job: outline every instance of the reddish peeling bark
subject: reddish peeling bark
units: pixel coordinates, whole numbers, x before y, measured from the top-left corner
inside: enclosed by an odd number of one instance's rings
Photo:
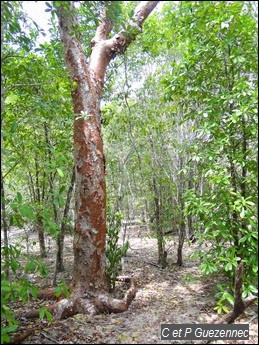
[[[136,288],[132,282],[128,292],[122,301],[111,300],[107,295],[108,289],[105,272],[106,251],[106,198],[105,175],[105,161],[101,131],[100,103],[106,70],[109,63],[119,52],[123,52],[140,31],[144,21],[156,6],[159,1],[143,1],[136,9],[134,16],[129,24],[131,28],[130,32],[122,31],[112,38],[107,38],[112,28],[112,22],[106,15],[105,10],[101,17],[100,24],[92,41],[92,51],[88,65],[84,55],[81,44],[77,37],[76,29],[78,28],[73,2],[63,2],[56,6],[56,12],[58,17],[60,35],[64,48],[65,62],[68,68],[71,80],[74,115],[74,145],[75,167],[76,221],[74,239],[74,271],[73,290],[70,299],[61,301],[55,308],[57,317],[59,318],[71,315],[77,312],[94,313],[105,310],[121,311],[125,310],[134,297]]]
[[[101,90],[95,82],[90,76],[89,70],[80,42],[73,36],[69,32],[71,26],[75,25],[75,18],[59,6],[58,11],[61,39],[63,43],[65,52],[65,60],[70,72],[72,87],[72,94],[75,118],[74,121],[74,148],[76,177],[75,181],[76,189],[76,221],[74,239],[74,284],[75,291],[80,294],[90,290],[96,291],[107,290],[105,274],[105,249],[106,217],[105,213],[106,205],[106,198],[103,144],[101,134],[100,109],[100,104]],[[71,4],[69,11],[73,12],[73,4]]]

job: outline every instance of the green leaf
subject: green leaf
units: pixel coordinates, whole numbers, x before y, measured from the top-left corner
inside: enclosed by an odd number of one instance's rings
[[[230,262],[228,262],[224,267],[226,271],[231,271],[232,269],[232,263]]]
[[[54,197],[53,203],[55,204],[53,205],[59,206],[59,198],[58,197]]]
[[[256,204],[254,202],[247,200],[246,199],[246,204],[251,205],[249,206],[254,206]]]
[[[65,205],[65,201],[60,195],[58,198],[58,202],[61,207],[63,207]]]
[[[216,312],[217,311],[218,314],[221,314],[222,312],[222,306],[220,305],[213,308]]]
[[[15,130],[16,130],[18,126],[18,122],[15,121],[12,125],[11,130],[11,132],[15,132]]]
[[[61,194],[65,191],[66,187],[66,185],[62,185],[62,186],[59,191],[59,194]]]
[[[17,200],[20,205],[22,202],[22,196],[20,192],[17,192]]]
[[[53,318],[52,314],[47,310],[45,312],[46,317],[48,322],[51,322]]]
[[[39,316],[42,321],[43,319],[45,314],[46,308],[45,307],[41,307],[40,309]]]
[[[22,216],[31,220],[34,220],[34,215],[33,210],[30,206],[23,204],[25,205],[21,205],[20,210]]]
[[[228,293],[226,294],[224,294],[225,299],[232,305],[234,305],[234,297]]]
[[[5,332],[5,328],[3,328],[1,332],[1,344],[8,343],[10,342],[10,336],[9,338],[8,334],[4,333]]]
[[[15,325],[10,325],[5,328],[5,331],[8,332],[12,332],[16,330],[18,326],[17,324],[13,324]]]
[[[59,168],[57,168],[57,171],[60,177],[64,177],[64,175],[63,171]]]
[[[240,243],[238,244],[243,243],[247,241],[247,237],[246,236],[242,236],[244,237],[240,238],[238,242]]]
[[[34,272],[37,268],[38,265],[37,264],[35,261],[31,261],[27,263],[24,270],[25,270],[25,273],[32,272]]]
[[[61,296],[63,288],[61,286],[57,286],[54,291],[55,292],[55,296],[58,298]]]
[[[229,310],[226,306],[222,305],[222,311],[225,313],[229,313]]]

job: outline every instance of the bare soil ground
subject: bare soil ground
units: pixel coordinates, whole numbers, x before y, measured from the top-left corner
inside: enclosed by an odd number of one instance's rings
[[[219,281],[219,277],[202,277],[197,267],[197,262],[189,259],[189,254],[194,251],[197,245],[184,245],[183,251],[184,255],[184,266],[180,268],[175,265],[177,247],[173,240],[167,244],[172,246],[168,255],[169,266],[164,270],[156,266],[157,258],[156,240],[147,235],[146,228],[130,227],[127,232],[130,245],[125,266],[122,273],[126,275],[134,276],[138,286],[138,292],[128,311],[120,314],[105,314],[90,316],[79,314],[64,320],[50,322],[44,321],[22,319],[18,331],[23,333],[31,329],[31,335],[24,340],[22,344],[170,344],[182,344],[187,342],[180,340],[164,341],[160,339],[161,324],[196,324],[215,323],[220,317],[212,310],[216,303],[214,296],[216,289],[216,285]],[[239,344],[258,344],[258,316],[257,305],[252,305],[235,323],[249,324],[250,339],[238,341]],[[42,288],[51,287],[53,277],[55,260],[55,248],[54,241],[47,238],[48,256],[44,261],[50,270],[47,278],[42,278],[36,273],[30,275],[30,280]],[[66,271],[57,277],[60,282],[63,278],[69,283],[72,277],[73,252],[73,240],[71,236],[67,236],[65,240],[64,258]],[[12,307],[17,311],[34,309],[54,302],[31,300],[25,304],[16,304]],[[34,242],[38,242],[36,233],[30,233],[28,245],[29,253],[39,255],[38,244],[30,245]],[[237,341],[229,340],[227,341],[211,341],[212,344],[222,343],[235,345]],[[115,289],[118,296],[125,287],[119,283]],[[207,341],[188,341],[189,344],[205,344]],[[15,235],[15,241],[22,236]]]

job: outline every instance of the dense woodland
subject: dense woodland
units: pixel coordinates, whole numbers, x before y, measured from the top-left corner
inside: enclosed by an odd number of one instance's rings
[[[1,144],[1,343],[22,343],[20,328],[25,319],[38,319],[51,327],[55,322],[82,314],[90,316],[127,312],[139,289],[133,275],[122,275],[124,262],[131,251],[130,230],[137,229],[139,236],[155,240],[156,245],[152,259],[153,269],[168,273],[173,265],[181,272],[192,259],[203,278],[214,279],[215,289],[210,309],[222,323],[233,323],[252,303],[257,304],[258,254],[257,242],[258,198],[257,104],[258,44],[258,6],[256,1],[56,1],[45,3],[45,10],[49,15],[49,25],[43,28],[26,13],[23,1],[2,1],[1,6]],[[71,279],[66,281],[63,274],[69,270],[65,259],[67,238],[74,261],[70,268]],[[52,250],[53,266],[48,266],[49,246]],[[119,286],[123,295],[119,297],[113,293]],[[48,301],[39,306],[38,298]],[[25,308],[29,300],[34,308]],[[143,245],[141,252],[145,261]]]

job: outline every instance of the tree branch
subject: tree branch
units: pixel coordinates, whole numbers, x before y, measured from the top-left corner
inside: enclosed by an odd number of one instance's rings
[[[102,12],[101,14],[100,23],[97,29],[94,37],[91,42],[93,48],[96,42],[107,39],[108,36],[112,29],[113,23],[111,19],[108,16],[107,11],[108,13],[108,8],[106,7]]]
[[[112,23],[107,18],[105,19],[103,18],[94,38],[92,41],[92,52],[90,57],[89,66],[90,69],[93,73],[95,80],[103,85],[106,69],[110,61],[119,53],[124,52],[129,45],[136,37],[142,30],[142,26],[144,22],[159,2],[160,1],[142,1],[136,8],[133,16],[131,20],[127,23],[126,28],[128,29],[124,29],[110,39],[106,39],[111,29]]]

